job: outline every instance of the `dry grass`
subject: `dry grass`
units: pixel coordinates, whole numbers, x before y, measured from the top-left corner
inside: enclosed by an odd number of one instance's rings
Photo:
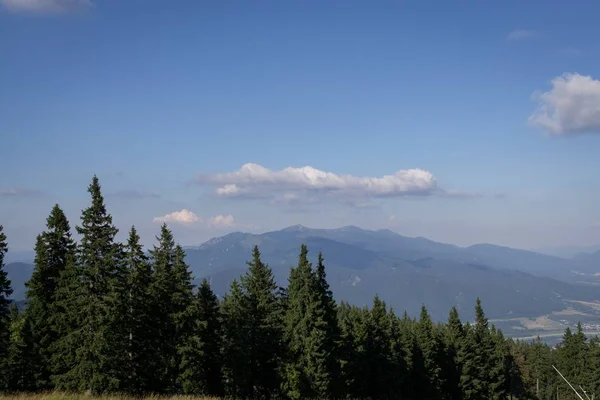
[[[143,399],[154,400],[218,400],[217,398],[207,397],[183,396],[184,395],[170,396],[160,396],[156,395],[139,397],[112,395],[94,396],[83,394],[75,394],[56,392],[50,392],[48,393],[25,393],[10,395],[4,395],[0,393],[0,399],[13,400],[90,400],[94,399],[103,400],[139,400]]]
[[[600,302],[595,301],[595,302],[578,301],[572,300],[566,300],[572,303],[580,304],[580,305],[591,308],[596,311],[600,311]]]

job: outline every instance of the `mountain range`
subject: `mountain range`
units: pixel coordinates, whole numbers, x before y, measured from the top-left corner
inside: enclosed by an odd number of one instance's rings
[[[337,299],[360,305],[369,305],[376,293],[399,313],[405,310],[411,315],[417,315],[422,304],[426,305],[435,320],[444,320],[452,305],[456,305],[464,319],[472,319],[476,297],[481,298],[488,317],[509,322],[510,328],[520,329],[518,322],[527,319],[533,320],[554,315],[572,315],[593,320],[600,315],[600,280],[600,252],[582,255],[569,259],[488,244],[460,247],[420,238],[406,237],[389,230],[366,230],[353,226],[336,229],[312,229],[299,225],[280,230],[259,234],[236,232],[212,239],[198,246],[186,246],[187,261],[197,280],[207,276],[217,294],[224,295],[233,279],[239,277],[245,270],[254,245],[258,245],[264,261],[272,267],[278,284],[285,286],[290,267],[296,265],[301,243],[308,246],[310,259],[315,263],[318,252],[323,252],[330,285]],[[31,273],[32,265],[27,263],[11,263],[6,267],[15,289],[14,299],[24,298],[24,283]]]

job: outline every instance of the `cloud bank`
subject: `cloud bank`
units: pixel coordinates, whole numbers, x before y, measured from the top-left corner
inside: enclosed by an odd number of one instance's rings
[[[222,197],[253,197],[260,195],[274,194],[276,192],[289,192],[284,195],[288,200],[297,199],[293,192],[300,192],[316,194],[371,197],[391,197],[433,194],[437,188],[436,180],[430,172],[420,169],[400,170],[390,175],[385,175],[381,177],[362,177],[350,175],[342,175],[317,169],[310,166],[300,167],[288,167],[281,170],[272,170],[253,163],[247,163],[236,171],[209,175],[203,173],[197,177],[198,184],[207,184],[215,186],[215,195]]]
[[[20,13],[45,14],[57,14],[74,12],[90,8],[94,5],[91,0],[0,0],[0,4],[10,11]]]
[[[199,226],[214,229],[231,229],[238,228],[253,229],[257,228],[255,225],[239,223],[232,215],[218,215],[209,218],[205,221],[195,213],[187,209],[182,209],[182,210],[169,213],[163,216],[154,218],[152,222],[161,223],[175,223],[180,225],[193,226]]]
[[[553,135],[570,135],[584,133],[600,133],[600,81],[594,79],[590,76],[585,76],[575,73],[566,73],[552,80],[552,89],[547,92],[534,94],[534,99],[538,101],[538,108],[528,119],[529,124],[543,129]]]

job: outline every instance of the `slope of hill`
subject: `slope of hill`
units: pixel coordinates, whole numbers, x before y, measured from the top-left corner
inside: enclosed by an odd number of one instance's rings
[[[290,267],[296,264],[300,245],[307,244],[313,263],[319,251],[324,253],[330,284],[338,300],[345,300],[358,305],[368,305],[376,293],[399,312],[406,310],[412,315],[417,315],[422,304],[426,304],[434,319],[444,320],[451,305],[456,305],[465,319],[473,319],[473,305],[477,297],[481,297],[490,318],[514,321],[551,315],[570,310],[593,319],[600,316],[600,305],[597,310],[593,307],[600,298],[600,286],[573,284],[577,281],[594,282],[593,272],[599,265],[594,257],[569,260],[527,251],[485,244],[463,248],[422,238],[408,238],[388,230],[369,231],[352,226],[335,229],[311,229],[298,225],[281,230],[258,234],[236,232],[210,240],[198,246],[186,247],[187,261],[197,279],[208,277],[217,293],[221,295],[226,293],[232,280],[244,272],[253,246],[258,245],[265,261],[273,268],[278,283],[285,287]],[[15,288],[15,299],[22,299],[24,295],[24,283],[33,269],[30,264],[14,263],[6,266]]]
[[[492,245],[480,245],[464,248],[435,242],[422,238],[408,238],[387,230],[369,231],[354,227],[326,230],[294,226],[260,235],[235,233],[211,240],[198,247],[187,249],[188,260],[197,277],[208,276],[219,295],[225,293],[231,280],[243,273],[252,245],[259,245],[265,261],[270,264],[280,285],[285,285],[289,268],[295,264],[301,242],[308,245],[313,261],[320,250],[324,253],[331,286],[338,299],[358,304],[368,304],[376,292],[398,311],[406,310],[415,316],[423,303],[427,305],[435,319],[444,319],[451,304],[457,305],[466,318],[472,318],[472,306],[479,295],[485,303],[487,313],[493,318],[530,318],[564,310],[572,305],[571,300],[595,302],[600,299],[600,288],[571,284],[550,277],[573,278],[572,270],[577,265],[564,259]],[[528,272],[534,272],[542,276],[536,276]]]

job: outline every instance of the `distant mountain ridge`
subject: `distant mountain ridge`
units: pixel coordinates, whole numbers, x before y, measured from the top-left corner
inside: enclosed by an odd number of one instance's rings
[[[347,226],[336,229],[311,229],[299,224],[279,230],[256,234],[236,232],[211,239],[197,246],[186,246],[187,261],[197,280],[207,276],[219,296],[226,293],[232,280],[244,272],[253,246],[258,245],[264,260],[272,267],[278,284],[285,287],[290,267],[296,264],[301,243],[308,246],[310,259],[315,263],[318,252],[323,252],[330,284],[338,300],[345,300],[358,305],[368,305],[376,293],[399,313],[405,310],[416,316],[422,304],[426,304],[433,318],[439,320],[445,319],[450,306],[456,305],[466,319],[472,318],[474,299],[481,297],[491,318],[510,318],[538,316],[566,309],[572,305],[569,301],[592,302],[600,300],[600,286],[595,286],[600,265],[586,259],[569,260],[529,251],[487,244],[480,244],[464,248],[420,238],[406,237],[389,230],[365,230],[355,226]],[[21,265],[16,285],[23,284],[23,277],[32,270]],[[9,267],[9,277],[14,278],[16,267]],[[586,285],[573,283],[587,281]]]
[[[475,245],[465,248],[421,238],[406,237],[389,230],[372,231],[350,226],[334,229],[311,229],[299,224],[281,230],[255,234],[237,232],[209,240],[201,245],[187,249],[187,258],[196,276],[208,276],[219,294],[225,293],[231,280],[243,273],[252,247],[258,245],[265,261],[271,264],[279,284],[285,285],[289,268],[296,264],[300,243],[307,244],[313,261],[319,251],[323,252],[331,285],[338,299],[358,304],[368,304],[376,292],[397,310],[407,310],[415,316],[423,302],[428,306],[434,318],[444,319],[450,305],[457,305],[467,317],[472,316],[472,304],[479,295],[488,305],[485,310],[493,317],[501,318],[540,315],[569,308],[567,300],[600,301],[600,288],[593,285],[576,285],[568,282],[580,281],[583,273],[593,282],[594,278],[587,264],[528,251],[486,244]]]

